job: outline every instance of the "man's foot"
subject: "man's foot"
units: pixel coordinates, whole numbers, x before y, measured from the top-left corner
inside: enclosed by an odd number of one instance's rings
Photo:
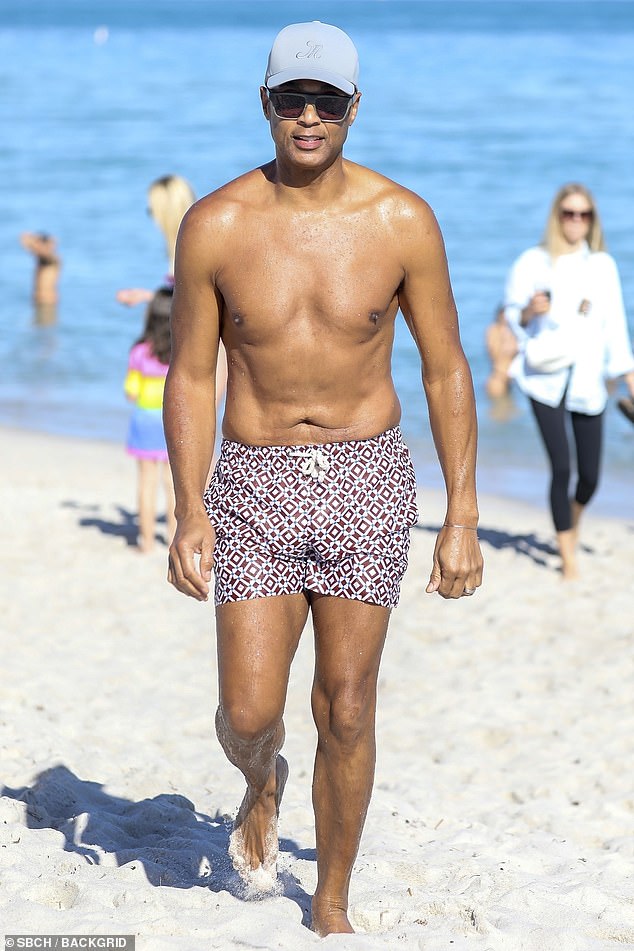
[[[347,916],[347,911],[333,904],[319,900],[314,896],[312,903],[312,915],[311,930],[321,937],[325,937],[329,934],[338,933],[355,933],[351,925]]]
[[[282,756],[277,755],[276,764],[269,781],[260,795],[255,798],[248,788],[238,813],[229,842],[229,855],[235,869],[248,887],[260,892],[272,890],[275,886],[277,878],[276,865],[278,850],[277,822],[282,797],[288,774],[288,764]]]

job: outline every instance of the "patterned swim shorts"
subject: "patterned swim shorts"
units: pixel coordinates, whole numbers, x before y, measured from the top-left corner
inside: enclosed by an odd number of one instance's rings
[[[250,446],[223,439],[220,457],[204,499],[209,518],[216,530],[215,561],[215,604],[219,604],[308,591],[390,607],[398,603],[400,584],[407,566],[410,528],[417,520],[415,473],[398,426],[374,438],[311,446]]]

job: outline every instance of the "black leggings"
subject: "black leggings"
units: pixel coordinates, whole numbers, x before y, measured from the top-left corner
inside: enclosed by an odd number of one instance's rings
[[[550,407],[531,398],[530,402],[550,461],[552,476],[550,491],[550,501],[553,520],[556,531],[566,531],[572,527],[571,506],[568,493],[571,473],[569,444],[566,427],[565,395],[559,407]],[[596,490],[599,480],[602,447],[603,413],[596,415],[588,415],[576,412],[570,412],[576,451],[578,480],[574,498],[579,505],[586,505]]]

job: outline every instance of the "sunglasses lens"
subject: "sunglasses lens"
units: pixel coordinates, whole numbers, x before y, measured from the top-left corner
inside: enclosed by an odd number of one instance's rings
[[[322,121],[340,121],[345,118],[351,101],[349,97],[332,96],[328,95],[313,97],[298,93],[276,93],[270,92],[269,97],[276,115],[283,119],[298,119],[303,113],[308,102],[314,103],[315,112]]]
[[[271,93],[270,98],[275,112],[280,118],[287,119],[296,119],[300,117],[305,108],[306,102],[305,97],[299,94],[285,93]]]
[[[351,99],[337,96],[318,96],[315,101],[315,108],[320,119],[327,121],[339,121],[345,117]]]
[[[579,219],[585,221],[591,220],[593,216],[593,212],[590,210],[578,211],[570,209],[561,209],[561,217],[565,220]]]

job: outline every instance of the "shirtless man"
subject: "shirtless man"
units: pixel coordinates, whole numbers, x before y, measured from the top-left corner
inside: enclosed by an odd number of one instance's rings
[[[343,159],[342,148],[359,108],[357,53],[350,39],[337,28],[317,22],[286,27],[275,40],[260,95],[275,147],[275,159],[202,199],[187,213],[179,235],[173,308],[173,349],[164,402],[166,432],[175,481],[178,528],[170,551],[168,579],[183,593],[205,602],[214,565],[219,685],[217,734],[229,760],[241,770],[248,784],[229,845],[234,864],[247,880],[275,874],[277,815],[288,766],[279,754],[284,740],[283,714],[291,662],[310,611],[315,633],[315,672],[311,700],[318,736],[313,782],[318,880],[312,904],[312,927],[319,935],[353,931],[347,916],[349,882],[372,790],[374,772],[376,683],[389,617],[405,569],[410,525],[416,520],[414,471],[398,430],[400,407],[390,373],[395,319],[400,308],[420,351],[431,424],[447,488],[446,520],[438,535],[427,590],[449,599],[473,594],[481,582],[482,562],[476,531],[478,515],[475,489],[476,421],[471,375],[462,350],[442,239],[432,212],[422,199],[378,174]],[[220,338],[227,349],[229,374],[220,461],[202,503],[215,434],[214,375]]]

